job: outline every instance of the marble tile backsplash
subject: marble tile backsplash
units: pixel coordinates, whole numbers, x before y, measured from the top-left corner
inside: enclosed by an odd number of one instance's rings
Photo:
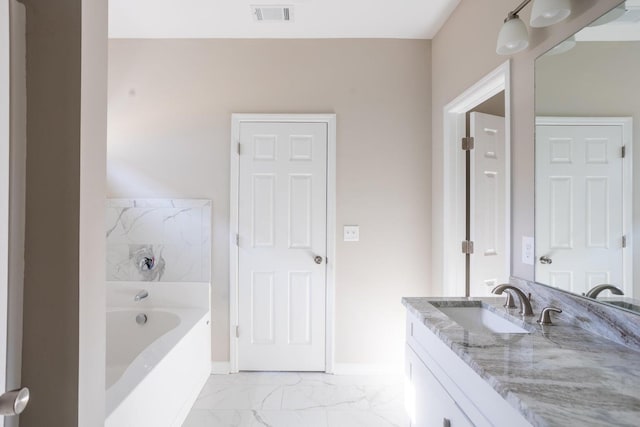
[[[542,309],[549,306],[560,308],[564,312],[556,317],[581,328],[638,351],[640,351],[640,315],[565,292],[522,279],[511,277],[509,282],[532,296],[531,303],[535,314],[539,315]]]
[[[195,199],[108,199],[106,209],[107,226],[106,230],[107,252],[107,281],[149,281],[172,282],[209,282],[211,277],[211,201]]]

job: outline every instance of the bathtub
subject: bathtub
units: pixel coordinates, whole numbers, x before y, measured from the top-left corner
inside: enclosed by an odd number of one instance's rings
[[[156,427],[181,425],[210,374],[210,287],[208,283],[165,283],[111,282],[107,285],[106,421],[105,427]],[[143,289],[149,291],[149,297],[139,302],[133,300],[136,293]],[[143,325],[135,321],[138,314],[146,314],[147,321]]]

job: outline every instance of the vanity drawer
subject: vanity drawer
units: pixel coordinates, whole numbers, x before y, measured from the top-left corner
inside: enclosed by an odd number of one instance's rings
[[[407,408],[411,422],[411,427],[432,427],[436,426],[453,427],[473,427],[473,424],[462,411],[429,369],[408,345],[405,348],[405,363],[406,377],[409,383],[406,393]]]

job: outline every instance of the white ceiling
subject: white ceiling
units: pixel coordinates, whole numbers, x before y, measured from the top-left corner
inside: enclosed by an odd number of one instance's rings
[[[432,39],[461,0],[291,0],[287,1],[243,0],[109,0],[109,37],[114,38],[391,38]],[[294,5],[293,22],[284,23],[254,22],[250,5]]]

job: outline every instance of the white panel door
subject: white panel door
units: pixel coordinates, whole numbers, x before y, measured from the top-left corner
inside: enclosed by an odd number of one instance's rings
[[[325,371],[325,365],[326,237],[327,163],[327,123],[241,122],[240,127],[239,223],[239,257],[238,280],[239,313],[238,370],[283,371]]]
[[[475,143],[474,149],[470,152],[471,157],[470,168],[470,240],[474,242],[474,251],[470,258],[470,296],[490,295],[492,288],[499,284],[508,282],[509,276],[507,246],[506,242],[509,235],[506,219],[507,211],[506,181],[508,162],[506,156],[505,121],[503,117],[474,112],[470,114],[470,131]]]
[[[623,165],[622,152],[623,138],[621,125],[537,125],[536,130],[536,257],[535,277],[537,281],[572,292],[583,293],[595,285],[609,283],[623,288]],[[541,256],[551,260],[550,264],[541,262]]]

